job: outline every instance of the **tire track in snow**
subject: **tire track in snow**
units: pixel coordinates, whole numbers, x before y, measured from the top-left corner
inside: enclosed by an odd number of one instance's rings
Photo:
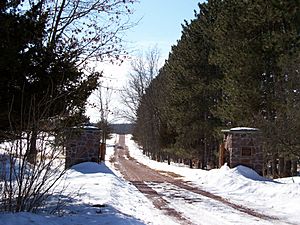
[[[131,181],[131,182],[135,187],[152,201],[155,207],[161,210],[167,215],[176,219],[179,223],[187,225],[193,225],[193,223],[184,217],[183,214],[177,211],[173,208],[169,207],[169,203],[158,193],[148,185],[145,183],[141,181]]]
[[[154,206],[162,211],[166,215],[175,219],[179,223],[185,225],[195,225],[184,217],[183,217],[182,213],[178,212],[172,208],[170,208],[167,201],[163,199],[161,195],[160,195],[154,190],[143,182],[145,180],[149,181],[156,180],[159,182],[164,182],[164,179],[161,174],[143,165],[138,163],[137,161],[130,157],[125,145],[125,137],[121,137],[124,135],[120,135],[118,146],[122,146],[122,148],[116,148],[113,161],[115,161],[114,166],[119,170],[126,180],[127,180],[132,184],[149,199],[153,202]]]
[[[177,219],[180,223],[185,224],[193,224],[188,218],[184,217],[182,213],[177,211],[169,206],[169,203],[166,199],[166,193],[159,193],[152,188],[150,182],[158,184],[165,183],[169,183],[177,187],[186,191],[206,197],[220,203],[220,211],[222,207],[227,207],[231,208],[231,213],[235,213],[234,210],[238,213],[243,213],[251,217],[269,222],[269,224],[282,222],[285,224],[289,224],[278,219],[278,218],[270,216],[257,212],[253,209],[237,204],[233,203],[226,199],[222,197],[203,190],[198,187],[192,186],[186,182],[162,174],[144,165],[139,163],[134,159],[129,156],[129,153],[126,147],[121,149],[116,149],[115,154],[115,167],[123,174],[124,178],[131,182],[135,186],[150,199],[157,208],[163,210],[166,214],[171,216]],[[120,145],[125,146],[125,138],[122,136],[119,140],[121,141]]]

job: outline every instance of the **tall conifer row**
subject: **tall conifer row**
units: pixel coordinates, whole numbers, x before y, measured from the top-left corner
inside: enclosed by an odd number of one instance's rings
[[[179,155],[184,158],[197,160],[200,167],[206,167],[209,161],[213,161],[221,139],[218,135],[221,128],[229,128],[235,126],[248,126],[260,128],[265,137],[266,155],[278,155],[299,156],[300,125],[299,114],[300,93],[299,78],[299,36],[300,24],[299,1],[261,0],[250,1],[226,0],[211,0],[199,5],[200,11],[193,20],[184,24],[181,38],[172,49],[169,57],[151,88],[151,93],[156,92],[155,99],[163,99],[163,104],[153,100],[157,118],[156,123],[163,127],[163,132],[158,132],[162,144],[154,146],[174,158]],[[143,120],[143,116],[139,113],[138,123]],[[151,97],[147,92],[145,97]],[[145,129],[151,130],[145,125]]]
[[[159,116],[160,130],[159,135],[160,142],[159,149],[163,154],[176,159],[179,158],[193,159],[197,160],[199,167],[205,167],[208,161],[214,162],[214,153],[217,149],[216,128],[220,126],[220,120],[213,115],[213,110],[221,92],[215,86],[215,82],[221,78],[221,74],[219,68],[214,65],[209,65],[208,60],[209,53],[212,47],[210,40],[206,38],[207,34],[202,31],[208,24],[210,19],[206,14],[201,17],[199,15],[189,24],[187,21],[183,27],[182,36],[175,47],[173,46],[169,58],[156,79],[156,83],[153,82],[153,89],[159,92],[157,99],[163,99],[164,104],[158,104],[156,105]]]
[[[251,1],[223,1],[221,12],[211,28],[214,34],[212,38],[216,47],[210,58],[212,63],[219,64],[224,72],[225,77],[221,85],[223,92],[222,102],[218,107],[217,113],[226,121],[238,126],[255,126],[261,128],[268,144],[266,150],[274,153],[284,154],[292,149],[299,149],[299,145],[292,141],[296,136],[300,137],[300,133],[296,129],[299,125],[299,119],[293,116],[299,102],[299,85],[294,79],[299,76],[298,69],[295,63],[299,58],[299,1]],[[293,104],[289,105],[292,98]],[[289,147],[287,142],[292,143]]]

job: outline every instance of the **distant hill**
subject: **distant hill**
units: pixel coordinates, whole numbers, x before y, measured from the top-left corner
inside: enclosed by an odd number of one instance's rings
[[[110,124],[110,125],[112,129],[112,133],[123,134],[132,134],[133,130],[135,124],[129,123],[124,123],[120,124]]]

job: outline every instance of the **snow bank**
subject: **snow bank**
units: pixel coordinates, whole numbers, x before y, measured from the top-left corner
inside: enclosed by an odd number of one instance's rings
[[[5,181],[3,180],[10,181],[14,181],[18,178],[20,174],[27,175],[31,174],[30,173],[30,169],[29,165],[25,162],[17,158],[13,158],[13,156],[10,156],[6,154],[1,154],[0,152],[0,181]],[[23,164],[24,162],[24,166]]]
[[[226,165],[225,165],[219,169],[214,169],[207,171],[196,169],[189,169],[181,165],[179,166],[173,163],[170,166],[165,163],[161,163],[151,160],[142,154],[142,152],[134,142],[128,136],[126,141],[130,151],[130,155],[142,163],[156,170],[169,171],[182,175],[184,180],[190,181],[204,189],[215,194],[226,198],[235,203],[243,205],[254,209],[258,211],[269,215],[278,216],[285,220],[296,224],[300,224],[300,215],[298,211],[300,199],[300,177],[289,178],[273,180],[265,178],[260,176],[253,170],[244,166],[238,166],[235,168],[230,168]]]
[[[106,163],[96,164],[98,163],[87,162],[75,165],[68,170],[56,194],[63,200],[65,205],[59,210],[59,215],[48,215],[47,210],[53,209],[50,203],[46,205],[43,213],[36,214],[28,213],[18,213],[14,214],[8,213],[4,213],[0,214],[0,225],[76,225],[97,225],[101,224],[114,225],[120,225],[124,224],[139,225],[147,224],[152,225],[167,225],[172,224],[176,225],[177,223],[168,217],[164,215],[142,194],[132,185],[121,178],[117,177],[109,167],[110,163],[107,161]],[[108,152],[113,153],[113,148],[107,148]],[[53,196],[55,199],[57,196]]]
[[[248,127],[234,127],[236,128],[231,128],[230,131],[257,131],[260,129]]]
[[[149,200],[132,185],[121,178],[116,176],[118,172],[113,169],[113,165],[108,161],[114,152],[114,147],[107,147],[106,164],[88,163],[82,163],[74,166],[67,172],[61,187],[65,189],[65,193],[56,193],[66,199],[65,203],[67,204],[61,211],[61,216],[42,214],[21,213],[13,214],[8,213],[4,214],[0,214],[0,225],[87,225],[85,224],[94,225],[105,224],[114,225],[126,224],[139,225],[143,224],[156,225],[176,225],[177,223],[157,210]],[[174,172],[182,176],[180,179],[191,181],[194,185],[228,199],[232,202],[252,208],[259,212],[275,216],[291,224],[300,224],[300,215],[298,211],[300,199],[300,177],[279,179],[274,181],[261,177],[254,171],[244,166],[240,166],[231,169],[226,165],[219,169],[214,169],[209,171],[194,169],[190,169],[185,166],[173,163],[170,166],[165,163],[160,163],[153,161],[142,155],[141,151],[128,135],[126,138],[126,143],[129,148],[131,156],[135,158],[142,163],[158,170]],[[218,224],[215,220],[218,209],[224,207],[220,205],[212,205],[211,208],[205,208],[206,215],[201,209],[201,201],[197,203],[181,205],[186,202],[179,199],[171,199],[170,205],[182,208],[182,212],[202,217],[207,225]],[[245,215],[241,217],[234,215],[236,221],[241,221],[245,224],[251,224]],[[174,188],[167,184],[157,184],[157,191]],[[108,141],[108,144],[114,144],[116,137]],[[175,194],[181,190],[174,190]],[[269,223],[257,223],[260,224],[271,224]],[[232,216],[229,211],[228,216]]]
[[[273,181],[270,179],[266,179],[268,178],[263,177],[258,174],[252,169],[245,166],[239,165],[241,166],[238,166],[233,169],[233,173],[235,173],[239,175],[244,176],[246,178],[256,181]]]
[[[70,216],[57,217],[52,215],[48,216],[41,215],[23,212],[24,213],[10,214],[4,214],[0,215],[0,224],[3,225],[87,225],[85,224],[94,225],[104,224],[111,225],[145,225],[142,222],[128,216],[124,215],[120,213],[110,213],[100,214],[96,213],[92,214],[91,210],[89,212],[77,214]]]
[[[163,216],[165,222],[160,224],[174,224],[174,222],[161,214],[145,196],[138,191],[135,187],[124,180],[116,176],[104,163],[99,164],[95,163],[87,162],[73,166],[67,174],[67,179],[70,183],[68,187],[72,190],[76,190],[80,189],[75,199],[77,203],[91,206],[96,205],[105,205],[124,215],[129,215],[141,223],[142,220],[148,224],[156,224],[156,218],[162,218]],[[109,224],[114,224],[113,222]]]

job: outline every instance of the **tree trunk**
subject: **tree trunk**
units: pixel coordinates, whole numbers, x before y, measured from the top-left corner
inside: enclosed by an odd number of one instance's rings
[[[189,166],[192,170],[193,166],[193,163],[191,158],[189,161]]]
[[[225,163],[225,145],[224,141],[221,145],[220,143],[219,150],[219,168],[221,168]]]
[[[34,164],[36,163],[37,151],[36,145],[37,137],[37,129],[35,128],[33,128],[31,134],[29,149],[27,153],[28,161],[29,163]]]
[[[284,157],[279,157],[279,166],[278,164],[279,168],[279,175],[280,177],[284,177]]]
[[[271,162],[272,168],[272,174],[273,178],[277,178],[278,177],[277,162],[277,154],[274,154],[272,158],[272,164]]]
[[[291,175],[291,173],[292,163],[290,159],[289,159],[285,161],[285,169],[284,167],[285,171],[284,174],[286,177],[290,177]]]
[[[197,167],[197,169],[201,169],[201,162],[202,161],[198,160]]]
[[[98,163],[104,161],[105,161],[106,148],[106,144],[105,143],[101,143],[100,146],[100,154],[98,158]]]
[[[207,144],[205,139],[204,146],[204,150],[202,158],[202,169],[206,169],[207,167]]]
[[[297,160],[295,159],[293,160],[292,161],[292,176],[298,175],[297,174]]]

